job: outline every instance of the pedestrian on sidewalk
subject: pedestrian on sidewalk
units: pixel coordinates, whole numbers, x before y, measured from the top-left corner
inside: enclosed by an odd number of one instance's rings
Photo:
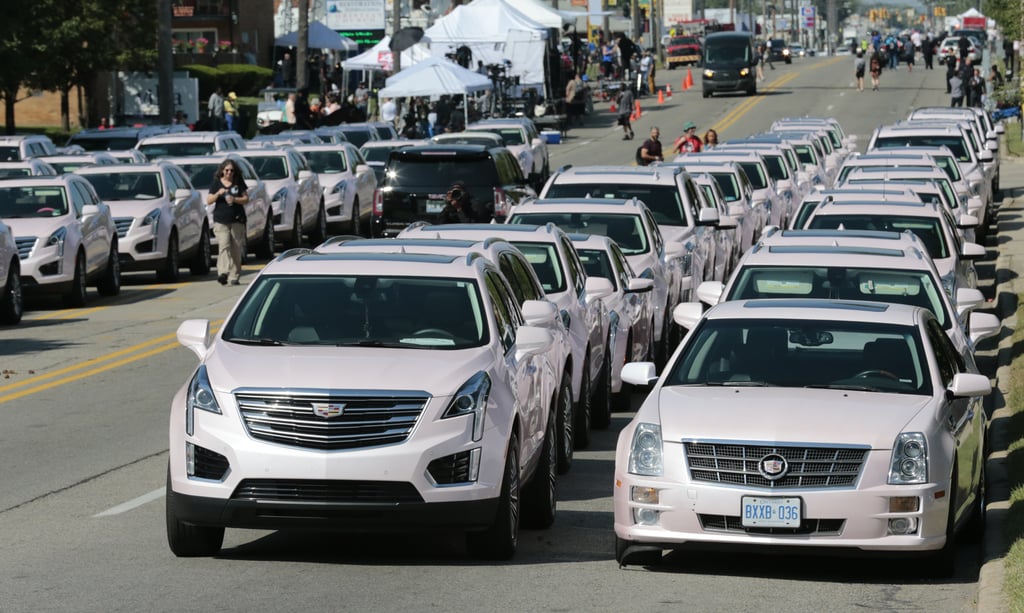
[[[856,87],[858,91],[863,91],[866,65],[866,61],[864,57],[864,53],[862,49],[858,49],[854,63],[855,67],[855,73]]]
[[[953,73],[952,77],[949,79],[951,98],[951,107],[963,107],[964,95],[963,82],[958,73]]]
[[[618,123],[623,127],[623,140],[631,140],[635,137],[631,124],[630,119],[635,100],[631,88],[627,86],[621,89],[617,96],[616,104],[618,105]]]
[[[880,52],[876,51],[871,57],[869,67],[872,84],[872,90],[877,91],[879,90],[880,75],[882,68],[882,58]]]
[[[677,154],[692,153],[700,153],[703,147],[703,144],[700,138],[696,136],[696,126],[694,122],[689,121],[683,126],[684,134],[677,139],[673,146],[673,152]]]

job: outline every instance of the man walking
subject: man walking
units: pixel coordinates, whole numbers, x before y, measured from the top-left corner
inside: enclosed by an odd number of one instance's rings
[[[211,129],[216,131],[220,131],[224,129],[224,100],[221,86],[217,87],[208,100],[208,112]]]
[[[951,107],[963,107],[964,95],[963,82],[961,79],[959,74],[954,72],[952,76],[949,80],[951,97]]]
[[[622,88],[618,95],[618,121],[623,129],[623,140],[632,140],[635,136],[630,122],[630,118],[634,104],[634,98],[632,88],[627,86]]]

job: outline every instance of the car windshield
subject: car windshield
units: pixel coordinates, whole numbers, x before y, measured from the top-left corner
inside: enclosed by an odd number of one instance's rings
[[[529,213],[514,213],[507,223],[543,225],[552,222],[566,232],[605,236],[612,238],[618,244],[624,255],[634,255],[648,252],[650,248],[640,215],[632,214],[583,213],[561,213],[531,212]]]
[[[68,142],[69,145],[77,145],[88,151],[126,150],[134,148],[138,141],[138,138],[129,136],[111,137],[88,135],[90,136],[77,138],[73,135]]]
[[[0,219],[7,218],[22,218],[53,217],[66,215],[69,211],[64,188],[59,186],[33,186],[29,187],[0,187]]]
[[[806,265],[796,266],[751,266],[742,266],[731,283],[726,299],[731,300],[762,298],[817,298],[863,300],[920,306],[932,311],[943,328],[949,329],[953,322],[942,299],[942,288],[927,271],[861,268],[841,266],[827,267]],[[805,250],[809,259],[816,250]],[[792,252],[798,252],[798,248],[793,248]]]
[[[694,45],[700,45],[698,39],[691,37],[677,37],[671,39],[669,45],[671,46]]]
[[[260,179],[265,180],[278,180],[285,179],[289,177],[288,169],[285,156],[280,155],[274,156],[257,156],[247,157],[248,161],[251,163]]]
[[[24,168],[0,168],[0,180],[20,178],[30,176],[32,175],[31,169],[22,167]]]
[[[311,170],[319,174],[334,174],[343,172],[347,170],[347,163],[344,151],[304,151],[303,153],[307,159]]]
[[[22,160],[20,149],[16,146],[0,146],[0,161],[18,161]]]
[[[768,187],[768,182],[762,167],[758,162],[742,162],[742,161],[737,164],[745,171],[753,189],[764,189]]]
[[[586,198],[625,199],[636,198],[644,203],[651,212],[657,224],[671,226],[686,226],[686,218],[678,188],[673,185],[664,186],[652,185],[617,183],[555,183],[548,188],[544,198]]]
[[[567,290],[566,280],[556,248],[553,244],[532,242],[513,241],[513,245],[521,251],[535,272],[546,294],[557,293]]]
[[[375,162],[386,163],[393,148],[387,147],[365,147],[359,150],[367,162]]]
[[[889,393],[930,395],[932,391],[929,370],[917,328],[892,325],[831,320],[777,320],[757,318],[753,319],[707,319],[693,333],[665,379],[664,386],[753,386],[808,387]]]
[[[749,65],[751,61],[751,46],[745,41],[728,40],[724,41],[708,39],[705,44],[704,62],[706,67],[724,66]]]
[[[739,200],[741,196],[740,188],[737,180],[734,174],[730,172],[714,172],[710,175],[716,180],[726,202],[734,202]]]
[[[362,275],[266,275],[257,279],[223,329],[223,338],[229,342],[266,345],[310,345],[456,349],[479,346],[488,342],[487,317],[476,283],[472,280],[458,279]]]
[[[605,250],[601,249],[577,249],[577,253],[588,277],[598,277],[605,278],[611,281],[614,287],[616,284],[616,277],[612,267],[610,258]]]
[[[878,137],[873,144],[874,149],[886,149],[911,146],[935,147],[946,146],[956,158],[958,162],[968,162],[972,161],[963,137],[952,135],[924,135],[908,136],[896,136]]]
[[[213,143],[207,142],[155,142],[139,144],[138,149],[144,153],[150,159],[172,156],[177,157],[207,155],[214,152],[214,147]]]
[[[809,220],[808,229],[829,229],[872,230],[898,232],[910,230],[920,239],[933,259],[943,259],[951,256],[938,218],[917,216],[904,216],[892,214],[873,215],[869,214],[831,214],[827,215],[816,215]]]
[[[195,186],[203,186],[212,185],[216,171],[220,163],[187,163],[183,162],[177,164],[188,176],[191,182]]]
[[[148,172],[115,172],[100,174],[87,174],[83,175],[93,186],[100,198],[105,201],[150,200],[163,196],[163,190],[161,178],[158,172],[146,171]]]
[[[515,127],[497,128],[498,127],[491,128],[480,126],[475,126],[470,130],[475,131],[484,131],[500,136],[505,146],[517,146],[526,144],[525,134],[523,129]]]
[[[44,160],[53,167],[57,172],[59,174],[71,173],[81,168],[94,165],[94,161],[88,160],[62,161],[56,161],[49,159]]]
[[[484,135],[475,135],[471,132],[464,132],[452,137],[447,137],[437,140],[441,144],[480,145],[492,147],[498,144],[494,139]],[[504,144],[503,140],[500,144]]]
[[[345,129],[343,131],[346,139],[359,148],[372,138],[369,129]]]
[[[486,187],[490,188],[499,185],[495,163],[490,158],[479,156],[466,157],[462,156],[401,155],[398,159],[390,159],[387,174],[387,184],[393,187],[426,186],[435,186],[442,192],[456,181],[462,181],[466,186]]]

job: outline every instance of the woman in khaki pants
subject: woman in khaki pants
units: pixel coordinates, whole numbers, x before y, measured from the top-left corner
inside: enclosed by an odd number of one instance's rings
[[[219,165],[206,201],[208,205],[213,204],[213,227],[219,250],[217,259],[218,281],[221,285],[239,285],[239,280],[243,246],[245,242],[246,224],[246,215],[244,206],[248,201],[247,187],[239,169],[233,160],[227,159]]]

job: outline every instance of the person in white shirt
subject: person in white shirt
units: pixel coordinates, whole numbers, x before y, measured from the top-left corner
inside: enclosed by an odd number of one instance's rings
[[[385,98],[380,107],[381,120],[389,123],[393,125],[397,117],[397,106],[393,98]]]
[[[640,61],[641,85],[640,83],[641,93],[651,93],[648,89],[648,78],[653,62],[653,58],[650,51],[646,51]]]

